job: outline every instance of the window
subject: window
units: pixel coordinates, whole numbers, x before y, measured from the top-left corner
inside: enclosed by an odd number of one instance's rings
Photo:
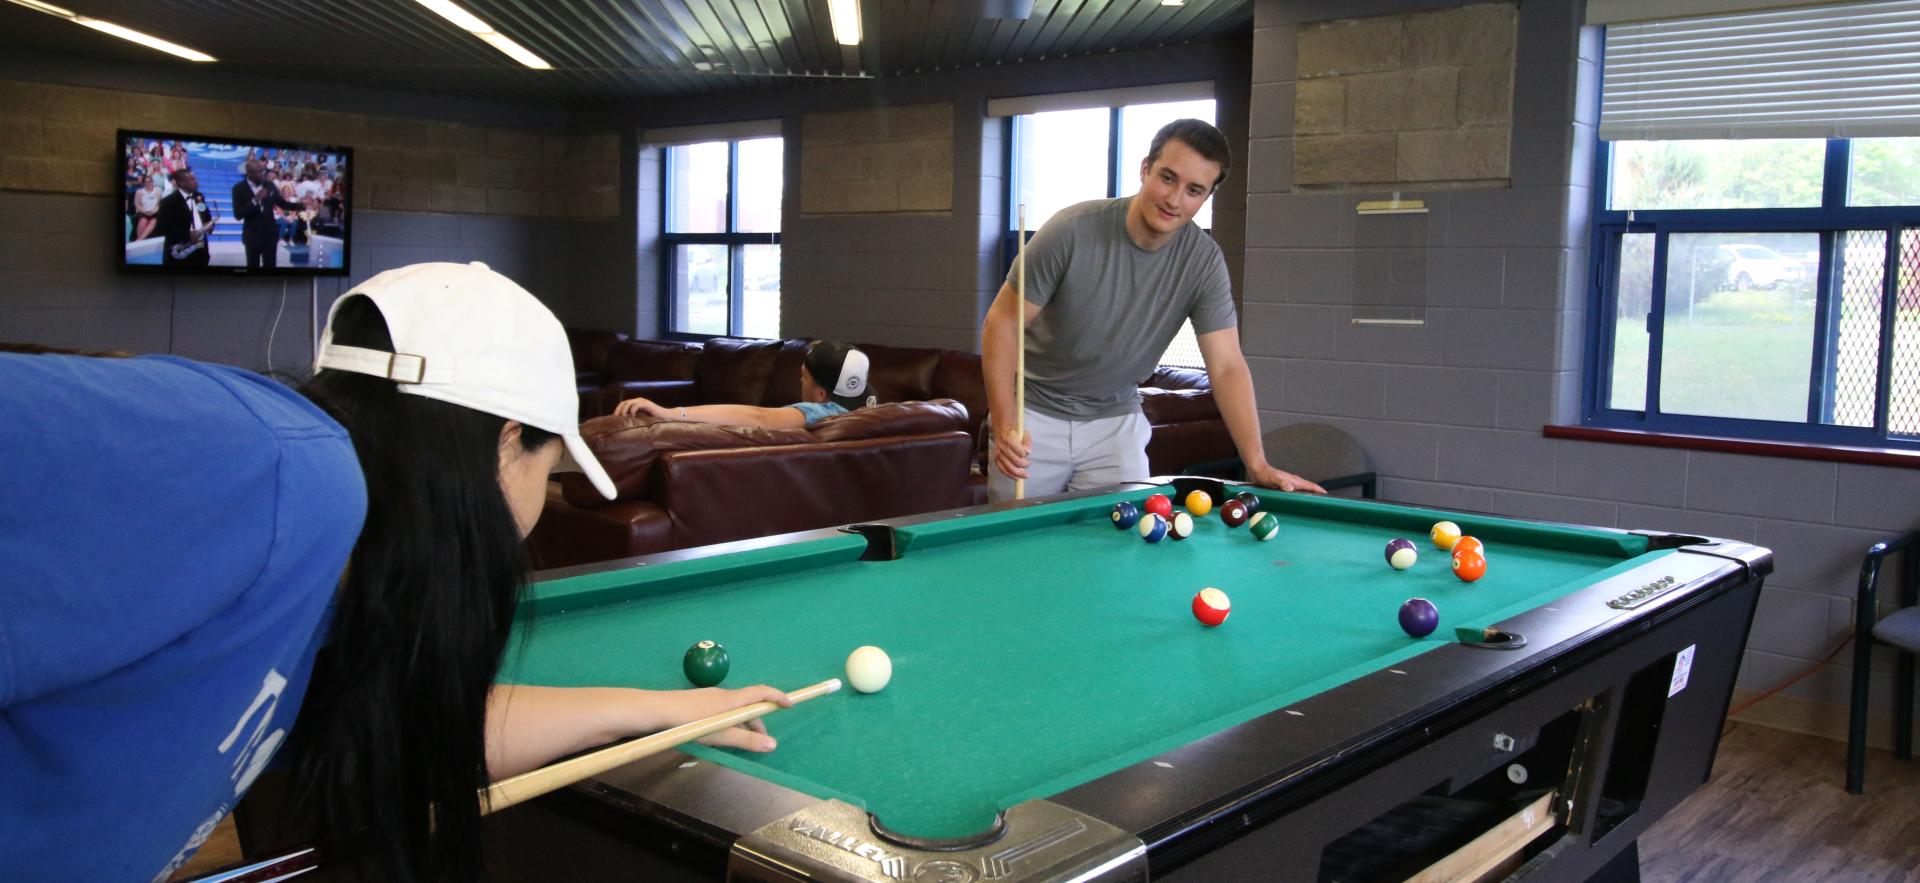
[[[780,335],[780,231],[784,167],[783,139],[776,137],[710,141],[666,147],[663,168],[665,201],[663,247],[667,326],[669,333],[703,336],[727,335],[772,338]]]
[[[1058,211],[1081,201],[1130,195],[1138,191],[1138,165],[1150,149],[1152,138],[1165,124],[1184,117],[1215,121],[1214,99],[1129,103],[1119,106],[1033,112],[1009,117],[1012,173],[1005,265],[1010,269],[1018,248],[1018,206],[1025,205],[1028,237]],[[1160,363],[1164,365],[1199,368],[1205,366],[1190,322],[1181,328]],[[1195,214],[1195,223],[1210,232],[1213,208],[1211,199]]]
[[[1887,74],[1869,69],[1853,82],[1829,70],[1798,80],[1791,69],[1815,31],[1867,26],[1860,10],[1903,4],[1870,3],[1697,18],[1608,28],[1594,204],[1594,292],[1586,377],[1585,420],[1593,425],[1822,444],[1920,448],[1920,138],[1913,119],[1869,106]],[[1773,71],[1750,88],[1701,88],[1701,77],[1723,77],[1753,70]],[[1671,52],[1674,45],[1700,46],[1702,40],[1727,42],[1713,52]],[[1808,30],[1807,16],[1833,16],[1827,29]],[[1868,65],[1875,53],[1850,50],[1847,62]]]

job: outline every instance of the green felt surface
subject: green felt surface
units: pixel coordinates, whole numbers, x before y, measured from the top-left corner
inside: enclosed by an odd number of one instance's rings
[[[880,694],[835,694],[767,719],[781,747],[759,756],[692,746],[687,751],[809,793],[861,804],[897,830],[934,838],[980,831],[1004,807],[1079,784],[1439,646],[1460,626],[1495,623],[1641,562],[1646,539],[1609,532],[1456,516],[1452,519],[1488,543],[1489,574],[1475,585],[1459,582],[1424,533],[1438,515],[1429,510],[1263,494],[1283,523],[1278,538],[1263,543],[1209,515],[1189,540],[1151,545],[1110,525],[1106,510],[1116,499],[1145,499],[1143,491],[957,519],[905,530],[900,561],[857,561],[861,540],[854,537],[577,578],[536,586],[529,640],[512,642],[502,680],[525,683],[682,688],[681,657],[692,643],[709,638],[725,644],[734,663],[725,687],[767,682],[789,690],[840,674],[846,654],[861,644],[879,645],[894,658],[894,681]],[[1440,609],[1440,629],[1424,641],[1409,638],[1396,625],[1400,603],[1419,595]],[[1232,598],[1232,616],[1218,629],[1202,628],[1189,613],[1191,596],[1210,585]],[[1381,551],[1395,535],[1414,539],[1422,557],[1408,572],[1388,568]]]

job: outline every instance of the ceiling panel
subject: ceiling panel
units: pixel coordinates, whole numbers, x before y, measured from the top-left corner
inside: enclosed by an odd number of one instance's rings
[[[1159,0],[1035,0],[1026,19],[991,18],[982,13],[1013,6],[1005,0],[861,0],[866,42],[854,52],[835,43],[826,0],[460,0],[462,5],[553,65],[550,71],[527,70],[415,3],[402,0],[308,0],[300,4],[264,4],[249,0],[60,0],[78,14],[105,19],[213,54],[219,68],[245,74],[504,101],[584,106],[781,87],[810,78],[876,77],[1211,40],[1250,26],[1253,0],[1189,0],[1181,7],[1162,6]],[[186,64],[170,57],[12,4],[0,3],[0,49],[20,48],[123,60]]]

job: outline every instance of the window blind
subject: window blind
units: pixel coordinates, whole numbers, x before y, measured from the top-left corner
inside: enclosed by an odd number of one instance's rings
[[[1920,0],[1881,0],[1612,25],[1606,30],[1600,134],[1606,140],[1655,140],[1812,137],[1831,138],[1920,136]]]

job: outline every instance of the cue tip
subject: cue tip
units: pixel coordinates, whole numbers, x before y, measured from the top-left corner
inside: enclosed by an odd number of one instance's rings
[[[838,692],[843,685],[839,678],[831,678],[826,682],[827,686],[826,691],[828,693]]]

